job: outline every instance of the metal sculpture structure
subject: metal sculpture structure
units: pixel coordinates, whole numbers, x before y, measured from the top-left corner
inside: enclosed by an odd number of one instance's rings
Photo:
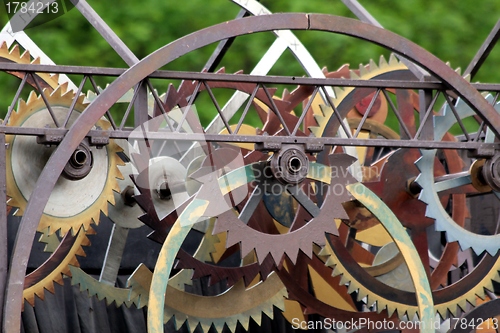
[[[8,210],[22,217],[10,260],[5,247],[0,248],[1,274],[3,332],[18,332],[25,299],[31,305],[65,277],[93,296],[121,306],[147,307],[149,332],[163,332],[165,323],[171,319],[180,327],[236,331],[238,324],[247,330],[250,319],[260,324],[263,313],[271,318],[276,307],[291,324],[306,323],[312,314],[346,323],[354,318],[395,325],[419,319],[421,331],[429,332],[453,318],[497,329],[500,310],[494,288],[500,266],[497,224],[492,229],[474,209],[476,198],[500,198],[498,85],[469,83],[500,35],[498,23],[463,76],[421,47],[379,26],[356,1],[344,1],[361,20],[318,14],[272,14],[257,1],[232,1],[243,8],[239,17],[180,38],[139,60],[83,0],[73,3],[131,68],[119,69],[54,65],[23,32],[2,34],[0,70],[20,78],[19,86],[0,128],[0,184],[0,199],[8,203],[0,208],[0,224],[7,229]],[[346,66],[336,71],[322,70],[291,31],[324,31],[326,38],[342,34],[376,44],[392,52],[391,57],[352,69]],[[216,67],[233,39],[250,34],[255,38],[266,32],[274,32],[277,40],[250,74],[228,74]],[[146,225],[152,230],[144,246],[153,241],[161,244],[155,268],[140,264],[123,287],[115,286],[128,234]],[[114,224],[98,280],[79,268],[79,259],[92,244],[89,239],[105,214]],[[179,57],[216,42],[220,44],[202,73],[160,70]],[[266,76],[276,59],[288,48],[309,76]],[[50,255],[35,271],[25,274],[36,231]],[[214,110],[215,118],[207,125],[199,121],[196,109],[201,98]],[[195,282],[220,288],[216,295],[197,294],[187,286]],[[178,82],[161,95],[155,88],[154,81]],[[94,78],[102,75],[114,79],[106,88],[98,87]],[[188,251],[186,244],[196,245],[196,251]],[[454,331],[466,328],[451,324]]]

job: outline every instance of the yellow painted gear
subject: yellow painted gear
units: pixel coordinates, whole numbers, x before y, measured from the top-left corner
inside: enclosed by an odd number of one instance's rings
[[[9,49],[4,41],[0,46],[0,59],[5,59],[5,60],[20,64],[40,64],[40,58],[32,58],[30,54],[29,50],[25,50],[22,54],[19,45],[16,44]],[[59,80],[59,74],[41,73],[36,73],[36,77],[37,76],[48,86],[54,90],[60,87],[65,93],[67,90],[67,84],[62,85],[60,86],[58,82]]]
[[[372,59],[368,66],[360,65],[359,70],[359,76],[355,71],[351,70],[349,71],[351,79],[368,80],[373,78],[379,75],[390,71],[407,70],[407,67],[402,63],[398,61],[394,54],[391,54],[388,62],[383,56],[380,57],[379,64],[376,64]],[[317,126],[310,126],[309,129],[316,137],[321,137],[326,127],[329,120],[333,115],[333,109],[323,106],[324,103],[319,96],[315,97],[322,102],[313,102],[312,107]],[[345,87],[347,88],[334,87],[335,97],[331,99],[335,107],[339,105],[341,101],[353,91],[356,87]]]
[[[395,311],[401,319],[406,315],[411,319],[418,312],[418,308],[401,302],[387,299],[368,288],[358,281],[349,273],[349,269],[343,265],[341,258],[338,258],[328,242],[319,254],[325,257],[326,264],[334,269],[332,275],[341,277],[340,285],[347,285],[349,293],[357,292],[357,300],[362,300],[368,305],[376,304],[378,313],[386,308],[390,317]],[[485,289],[493,290],[493,281],[500,281],[498,271],[500,267],[500,259],[495,261],[488,273],[475,285],[470,287],[465,293],[456,296],[454,300],[447,302],[435,304],[435,312],[445,317],[450,313],[455,316],[460,309],[466,310],[466,302],[475,305],[477,298],[485,298]],[[350,71],[350,79],[369,80],[387,72],[408,70],[392,53],[388,61],[384,57],[380,58],[379,65],[372,61],[366,66],[360,65],[358,73]],[[322,136],[330,119],[333,115],[333,109],[318,102],[312,104],[317,126],[310,126],[311,132],[318,137]],[[365,243],[379,246],[386,244],[390,239],[381,225],[377,225],[364,231],[370,235],[357,234],[356,239]],[[336,107],[356,88],[352,87],[342,88],[335,87],[335,97],[331,99]],[[381,123],[375,121],[373,125],[380,129],[386,129],[386,137],[396,138],[397,134]],[[381,241],[373,244],[373,238],[381,236]],[[372,267],[365,267],[368,275]],[[358,149],[362,158],[363,153]],[[370,118],[365,121],[370,123]]]
[[[60,176],[45,208],[37,230],[42,232],[48,228],[49,236],[59,230],[62,237],[69,231],[75,233],[83,226],[84,230],[88,230],[92,222],[98,223],[101,210],[106,215],[108,210],[108,202],[114,204],[113,191],[119,192],[117,178],[122,178],[117,166],[123,163],[117,154],[122,149],[112,140],[102,149],[90,148],[93,159],[93,164],[90,173],[81,180],[70,180]],[[16,215],[22,215],[37,179],[46,162],[55,148],[37,144],[35,136],[7,135],[6,140],[9,147],[6,154],[7,174],[7,194],[10,198],[7,205],[17,208]],[[25,127],[30,128],[57,127],[42,97],[32,91],[27,101],[20,100],[17,110],[7,121],[7,126]],[[63,124],[68,115],[68,111],[75,97],[72,92],[65,92],[63,88],[58,88],[50,94],[44,89],[44,95],[58,123]],[[71,125],[85,108],[83,94],[78,99],[67,125]],[[106,120],[101,120],[95,125],[104,130],[110,126]]]
[[[69,249],[63,249],[64,257],[58,260],[57,261],[49,273],[46,273],[43,278],[28,286],[25,285],[23,292],[23,297],[31,306],[35,306],[35,296],[43,300],[45,291],[48,291],[54,294],[54,282],[62,286],[64,276],[71,276],[70,266],[74,266],[78,267],[79,265],[77,256],[85,256],[85,253],[83,249],[84,246],[89,246],[90,242],[87,236],[90,231],[84,232],[81,229],[75,236],[75,238]],[[27,275],[27,279],[28,281],[31,274],[36,275],[40,268]],[[48,263],[57,253],[57,249],[54,249],[55,251],[53,255],[47,260]],[[56,237],[55,233],[50,237]]]
[[[357,299],[361,300],[365,298],[364,302],[368,305],[376,303],[378,313],[386,308],[390,317],[395,311],[402,320],[406,313],[409,318],[413,318],[418,311],[417,307],[400,302],[389,300],[381,296],[374,293],[356,280],[349,272],[349,269],[343,265],[342,260],[338,258],[328,242],[319,255],[325,256],[326,265],[333,268],[333,276],[341,276],[341,285],[349,285],[348,289],[349,293],[358,292]],[[500,269],[500,258],[498,258],[487,274],[481,278],[481,282],[471,287],[468,291],[461,295],[456,295],[456,298],[448,302],[434,304],[436,313],[440,314],[443,318],[447,317],[448,311],[455,317],[461,308],[465,311],[467,302],[475,307],[477,301],[477,297],[484,299],[486,296],[485,289],[493,291],[493,281],[500,282],[500,277],[498,272]]]

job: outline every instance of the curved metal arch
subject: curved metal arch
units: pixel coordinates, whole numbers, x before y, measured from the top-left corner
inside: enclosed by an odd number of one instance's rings
[[[37,225],[48,199],[46,193],[51,191],[71,154],[92,127],[115,102],[130,89],[155,70],[189,52],[221,40],[246,34],[276,30],[316,30],[342,34],[370,41],[401,55],[424,68],[446,83],[470,105],[493,130],[496,135],[500,136],[500,117],[489,103],[466,81],[440,60],[421,47],[394,33],[351,19],[323,14],[313,14],[293,13],[256,16],[230,21],[206,28],[181,38],[157,50],[126,71],[93,101],[74,124],[47,163],[37,182],[24,214],[15,242],[9,276],[4,317],[4,330],[8,332],[18,331],[20,327],[21,306],[24,277],[31,248]]]

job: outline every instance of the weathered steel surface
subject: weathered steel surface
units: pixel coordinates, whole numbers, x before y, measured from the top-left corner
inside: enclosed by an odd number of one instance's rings
[[[8,332],[19,331],[23,288],[42,278],[37,272],[25,280],[25,273],[34,234],[51,191],[71,155],[86,136],[92,142],[113,138],[128,138],[131,132],[122,129],[103,131],[93,129],[97,121],[127,92],[138,85],[135,94],[135,125],[141,125],[148,119],[146,78],[179,78],[198,81],[188,93],[166,102],[165,106],[191,105],[198,92],[205,91],[212,97],[221,120],[212,133],[179,133],[180,128],[189,115],[186,110],[176,131],[168,133],[151,133],[147,139],[236,143],[240,144],[257,143],[265,150],[280,152],[283,146],[291,143],[306,146],[307,153],[318,152],[326,146],[351,146],[436,149],[441,148],[492,151],[498,148],[498,143],[473,141],[465,130],[466,142],[446,141],[434,136],[432,108],[436,99],[422,98],[421,127],[416,128],[412,118],[414,101],[400,89],[418,89],[450,91],[471,107],[472,114],[479,116],[494,136],[500,135],[500,117],[491,104],[475,88],[498,89],[497,85],[472,85],[435,57],[416,45],[392,33],[354,20],[319,14],[278,14],[244,18],[207,28],[168,44],[139,62],[101,21],[96,21],[97,27],[131,67],[127,70],[0,63],[0,69],[16,73],[27,79],[25,72],[70,73],[119,76],[116,80],[97,97],[69,129],[56,129],[1,127],[2,134],[58,136],[62,139],[42,171],[25,211],[14,247],[6,295],[3,327]],[[348,219],[340,203],[349,200],[348,194],[319,196],[318,205],[298,186],[287,189],[300,206],[289,231],[279,235],[262,233],[258,228],[263,227],[250,211],[263,212],[263,206],[254,204],[262,198],[248,199],[252,209],[241,208],[243,223],[232,212],[222,215],[218,206],[237,185],[246,185],[252,178],[245,180],[238,172],[228,175],[231,184],[221,196],[219,190],[223,182],[216,182],[200,190],[196,198],[191,199],[178,209],[179,214],[162,220],[154,219],[152,199],[143,194],[136,199],[152,218],[149,223],[156,228],[153,238],[163,243],[148,295],[148,322],[150,332],[162,332],[166,296],[175,293],[167,284],[176,259],[181,259],[180,268],[195,268],[199,277],[211,275],[216,281],[227,278],[235,290],[244,290],[236,281],[244,277],[247,285],[258,272],[266,275],[274,266],[267,258],[272,258],[279,271],[261,285],[273,285],[277,293],[259,294],[260,286],[246,295],[252,294],[245,306],[232,308],[227,324],[235,328],[237,320],[236,312],[248,312],[250,318],[258,303],[284,296],[278,281],[282,280],[297,300],[302,301],[308,311],[345,318],[350,315],[318,300],[304,290],[304,276],[296,280],[281,266],[284,254],[288,255],[290,266],[305,254],[316,264],[316,272],[328,273],[330,269],[319,268],[317,259],[312,252],[312,243],[323,244],[325,232],[337,235],[337,229],[332,222],[334,217]],[[303,78],[158,71],[164,65],[191,51],[212,43],[252,33],[285,29],[316,30],[353,36],[382,46],[405,57],[431,73],[437,80],[429,82],[421,82],[395,75],[399,80],[359,80],[335,78]],[[380,220],[398,246],[408,267],[417,294],[394,289],[374,279],[370,271],[361,268],[355,258],[360,248],[354,246],[351,239],[345,244],[334,236],[330,240],[331,256],[337,255],[353,280],[349,289],[358,286],[366,289],[387,306],[387,315],[406,309],[411,313],[418,311],[429,332],[434,318],[433,302],[438,313],[454,310],[480,293],[475,287],[490,286],[498,268],[498,257],[485,256],[470,274],[458,282],[433,293],[431,287],[439,287],[452,263],[457,247],[448,245],[442,259],[444,265],[437,267],[429,282],[429,265],[425,229],[433,220],[425,220],[423,204],[406,192],[406,180],[417,175],[412,164],[416,158],[403,155],[404,168],[389,164],[385,171],[399,173],[399,183],[395,187],[380,183],[379,194],[385,203],[370,192],[355,192],[359,187],[348,185],[353,195]],[[179,250],[192,225],[205,215],[219,217],[214,231],[228,231],[227,245],[240,242],[243,256],[255,248],[258,262],[241,267],[223,268],[195,261]],[[394,88],[402,112],[399,120],[404,139],[353,138],[345,116],[362,101],[373,96],[356,127],[355,136],[361,133],[378,98]],[[261,118],[267,118],[264,128],[270,135],[234,134],[225,117],[231,114],[218,105],[210,89],[229,86],[262,101]],[[319,92],[333,113],[321,138],[309,137],[299,130],[301,121],[310,121],[315,117],[306,114],[314,97]],[[286,100],[273,99],[274,90],[266,86],[274,84],[302,85],[307,92],[288,106]],[[337,106],[326,93],[329,86],[356,87],[355,93]],[[222,327],[224,322],[217,314],[220,308],[205,309],[212,304],[207,299],[194,296],[190,300],[203,305],[203,311],[213,312],[214,325]],[[57,264],[68,251],[67,243],[72,236],[67,235],[60,248],[40,272]],[[310,169],[310,181],[323,181],[331,187],[353,183],[353,179],[329,179],[323,175],[313,177]],[[330,154],[329,164],[345,171],[352,161],[341,158],[342,154]],[[314,93],[300,119],[289,114],[295,105],[305,101],[309,93]],[[202,316],[200,311],[180,302],[177,310],[187,315]],[[119,255],[113,255],[114,271],[104,280],[114,283]],[[79,7],[91,19],[98,16],[83,1]],[[429,182],[434,184],[434,177],[444,175],[444,171],[438,168],[429,177]],[[199,180],[207,180],[209,176],[202,170],[192,175]],[[402,225],[414,229],[413,244]],[[454,207],[455,218],[463,221],[465,214]],[[461,202],[456,195],[445,192],[443,202],[452,195],[455,203]],[[264,157],[262,152],[254,152],[254,162]],[[342,126],[346,137],[334,137]],[[297,262],[297,272],[305,273],[305,267]],[[124,291],[119,289],[123,304],[127,302]],[[40,90],[36,77],[31,75],[31,81]],[[228,310],[230,297],[222,296]],[[218,130],[225,127],[228,134],[217,134]],[[159,115],[165,112],[164,106],[156,110]],[[404,194],[404,198],[394,196],[394,192]],[[220,164],[226,160],[214,155]],[[401,226],[396,217],[404,217]],[[487,248],[492,254],[495,244]],[[427,163],[432,166],[434,154]],[[384,315],[370,314],[374,319]],[[321,161],[326,160],[327,154],[323,153]],[[353,227],[348,232],[356,234]],[[463,129],[460,118],[456,118]]]

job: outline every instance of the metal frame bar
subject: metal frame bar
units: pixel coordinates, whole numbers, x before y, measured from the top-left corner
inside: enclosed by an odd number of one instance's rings
[[[482,45],[466,69],[463,74],[465,76],[470,74],[471,80],[477,73],[496,44],[500,38],[500,19],[499,19]]]
[[[430,54],[413,43],[405,41],[405,49],[401,51],[401,37],[387,31],[375,28],[367,29],[365,24],[337,17],[333,20],[330,15],[305,14],[277,14],[245,18],[217,25],[184,37],[158,50],[129,69],[100,94],[66,133],[62,142],[50,158],[38,180],[24,214],[14,246],[12,265],[10,270],[4,316],[4,329],[8,332],[19,331],[23,283],[26,266],[37,224],[48,199],[46,193],[51,191],[64,166],[70,155],[99,119],[105,114],[108,105],[112,105],[130,89],[152,74],[155,68],[159,68],[182,55],[200,47],[225,39],[255,32],[286,29],[315,30],[344,34],[374,42],[405,56],[415,63],[426,66],[429,71],[444,82],[454,82],[448,88],[456,92],[472,107],[499,136],[500,117],[491,105],[468,83],[456,73]],[[323,140],[328,145],[362,145],[387,147],[392,141],[384,140],[365,140],[330,137]],[[394,140],[400,147],[417,147],[427,144],[433,144],[437,148],[446,148],[458,143],[409,140]],[[215,135],[170,133],[176,140],[184,138],[191,140],[221,141],[221,136]],[[307,84],[325,86],[325,80],[313,83],[314,79],[298,78],[294,81],[295,86],[303,79]],[[478,142],[460,143],[463,149],[486,146]],[[245,136],[227,135],[223,141],[245,139]],[[277,142],[288,143],[291,138],[278,136],[271,139]],[[316,138],[298,137],[293,139],[305,144]],[[289,77],[278,79],[270,83],[275,83],[281,80],[288,81]],[[442,84],[438,83],[428,89],[436,89]],[[497,148],[499,144],[490,144],[489,147]],[[250,136],[247,140],[255,140],[256,136]],[[165,133],[159,133],[164,138],[169,136]],[[405,82],[399,82],[398,89]],[[425,81],[417,84],[431,84]],[[234,76],[227,80],[235,81]],[[358,83],[364,86],[368,83]]]
[[[0,227],[3,231],[0,237],[0,314],[4,314],[4,309],[8,275],[8,264],[9,260],[8,255],[8,228],[7,217],[8,213],[7,209],[6,180],[6,145],[5,134],[0,133],[0,202],[3,204],[0,204]],[[3,327],[3,316],[0,316],[0,327]]]
[[[288,77],[290,76],[270,76],[243,74],[233,75],[235,74],[200,72],[178,71],[156,70],[146,77],[152,79],[191,80],[218,81],[233,82],[254,83],[289,84],[294,86],[301,85],[315,85],[328,86],[351,87],[389,88],[412,89],[427,89],[444,90],[451,88],[437,80],[426,81],[390,80],[362,80],[338,78]],[[71,74],[95,76],[102,76],[119,77],[128,70],[124,68],[114,68],[83,66],[64,66],[6,63],[0,63],[0,71],[36,72],[38,73]],[[481,91],[500,92],[500,84],[496,83],[470,83],[476,90]]]

